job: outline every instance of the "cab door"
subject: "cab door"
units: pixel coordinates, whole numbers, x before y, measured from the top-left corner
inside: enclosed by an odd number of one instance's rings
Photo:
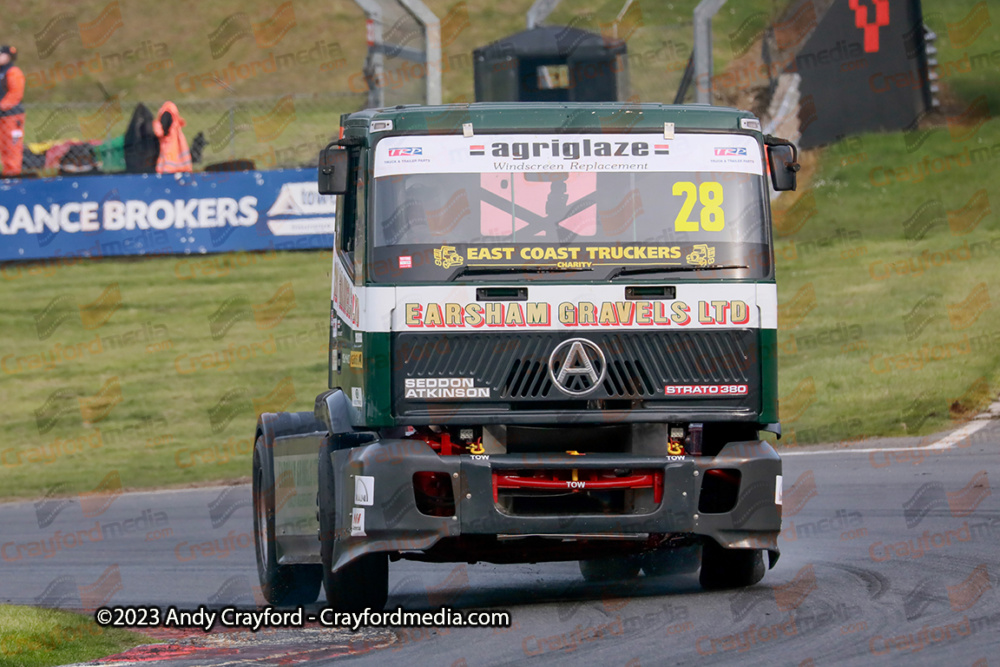
[[[362,177],[365,173],[366,151],[358,147],[350,147],[350,169],[349,182],[355,184],[347,194],[338,196],[332,267],[331,327],[330,332],[328,388],[342,388],[350,397],[353,375],[351,371],[351,352],[359,339],[355,334],[358,328],[364,280],[364,243],[365,185]]]

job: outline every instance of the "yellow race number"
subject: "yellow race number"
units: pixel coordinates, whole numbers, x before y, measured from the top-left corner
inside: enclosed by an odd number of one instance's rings
[[[675,232],[696,232],[700,229],[705,231],[714,232],[723,231],[725,222],[724,212],[722,208],[723,198],[723,187],[719,182],[707,181],[697,186],[692,182],[679,181],[673,185],[672,192],[674,196],[686,197],[675,219]],[[696,202],[701,204],[700,221],[694,221],[689,219]]]

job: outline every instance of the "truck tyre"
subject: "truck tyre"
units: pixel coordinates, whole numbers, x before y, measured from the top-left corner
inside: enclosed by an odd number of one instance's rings
[[[275,534],[275,487],[271,447],[266,446],[264,435],[260,435],[256,440],[253,458],[253,494],[255,546],[260,584],[265,597],[271,604],[279,606],[299,606],[315,602],[318,596],[322,573],[321,566],[310,564],[280,565],[277,558]]]
[[[660,549],[643,555],[642,566],[643,571],[647,577],[656,577],[689,574],[698,570],[700,562],[699,545],[692,545],[679,547]]]
[[[336,500],[335,476],[330,455],[335,448],[331,443],[337,436],[330,436],[320,450],[318,491],[322,571],[322,579],[328,606],[339,611],[361,612],[368,608],[380,612],[385,606],[388,595],[388,557],[385,553],[367,554],[334,571],[332,567],[334,546],[336,538]]]
[[[705,590],[717,590],[750,586],[762,580],[766,570],[763,559],[763,551],[758,549],[725,549],[711,539],[706,539],[703,545],[702,554],[701,570],[698,581]]]
[[[631,556],[613,557],[579,561],[580,571],[586,581],[596,583],[600,582],[619,581],[632,579],[638,576],[641,565],[641,559]]]

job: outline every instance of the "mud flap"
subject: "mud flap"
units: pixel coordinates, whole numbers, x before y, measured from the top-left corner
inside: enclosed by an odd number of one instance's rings
[[[771,568],[777,561],[779,552],[777,541],[781,525],[780,491],[776,488],[782,471],[782,463],[776,451],[765,440],[728,443],[715,458],[698,462],[703,475],[713,469],[734,469],[740,471],[740,483],[738,496],[733,507],[726,512],[699,512],[695,532],[712,538],[724,548],[755,549],[767,549]]]
[[[456,503],[456,515],[444,517],[427,515],[420,512],[415,502],[413,478],[415,473],[424,471],[444,473],[451,480],[454,495],[457,499],[460,457],[440,457],[424,442],[413,439],[401,440],[386,440],[363,446],[331,452],[332,463],[337,482],[335,486],[335,542],[332,560],[334,569],[338,569],[365,554],[426,550],[445,537],[456,536],[460,533],[460,503]]]

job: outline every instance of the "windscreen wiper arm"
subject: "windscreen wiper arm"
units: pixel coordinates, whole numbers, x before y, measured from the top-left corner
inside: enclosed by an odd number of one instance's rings
[[[748,265],[709,265],[705,266],[687,266],[665,267],[620,267],[611,272],[606,279],[609,280],[622,275],[633,275],[649,273],[661,273],[688,272],[710,270],[737,269],[749,269]]]
[[[484,275],[510,273],[548,273],[563,272],[592,271],[592,268],[562,268],[553,266],[525,267],[475,267],[465,266],[455,272],[449,279],[450,282],[462,276],[471,275]]]

